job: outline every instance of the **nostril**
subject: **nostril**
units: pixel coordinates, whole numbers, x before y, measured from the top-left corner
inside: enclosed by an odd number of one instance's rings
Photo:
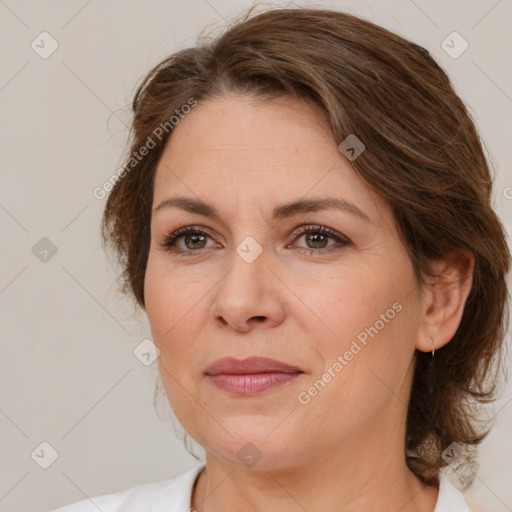
[[[219,316],[218,319],[223,326],[227,326],[228,324],[228,322],[221,316]]]

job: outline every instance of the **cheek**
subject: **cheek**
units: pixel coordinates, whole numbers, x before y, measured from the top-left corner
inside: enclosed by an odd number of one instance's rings
[[[149,259],[145,279],[145,295],[146,311],[150,324],[155,343],[160,344],[164,335],[172,326],[175,319],[176,309],[171,306],[176,303],[176,298],[172,292],[173,288],[169,288],[167,281],[158,271],[156,266]]]
[[[304,287],[302,295],[321,320],[329,327],[332,349],[336,352],[361,334],[360,338],[364,340],[364,333],[377,322],[379,331],[384,331],[383,326],[388,327],[388,323],[382,323],[397,315],[392,304],[401,301],[403,295],[401,287],[396,285],[401,281],[381,272],[372,273],[366,270],[351,268],[343,269],[337,275],[333,275],[324,280],[322,288],[310,286]],[[380,318],[384,314],[384,321]]]
[[[150,254],[145,279],[146,313],[149,321],[153,341],[160,351],[158,363],[167,394],[172,407],[178,409],[190,406],[190,396],[185,390],[195,393],[199,387],[205,366],[211,357],[209,354],[210,346],[204,335],[204,328],[208,321],[210,298],[209,292],[215,287],[216,275],[197,274],[193,276],[173,267],[165,256]]]
[[[145,279],[145,291],[146,313],[150,324],[153,341],[161,351],[159,362],[164,364],[174,375],[181,359],[187,360],[187,347],[193,348],[190,343],[184,343],[181,341],[189,341],[195,337],[194,327],[199,323],[190,319],[196,319],[199,310],[198,303],[198,293],[193,294],[193,285],[182,286],[177,277],[177,273],[168,269],[159,260],[149,257]]]
[[[379,267],[373,271],[353,269],[351,273],[343,273],[343,279],[333,279],[325,294],[313,293],[311,288],[304,290],[312,304],[316,302],[318,314],[330,330],[330,335],[317,340],[315,350],[324,364],[320,372],[332,367],[341,355],[343,369],[336,373],[337,390],[332,399],[339,400],[339,392],[357,407],[381,395],[375,387],[380,387],[383,393],[389,393],[385,385],[379,382],[379,378],[393,388],[399,384],[409,366],[414,350],[414,340],[419,324],[418,296],[415,292],[416,286],[412,270],[406,261],[388,265],[387,269]]]
[[[201,297],[200,283],[196,283],[189,280],[181,282],[179,269],[170,266],[165,255],[155,254],[153,250],[149,255],[144,284],[146,311],[154,334],[159,339],[167,333],[171,334],[177,329],[190,322],[190,315],[195,314],[195,307]]]
[[[326,338],[316,349],[321,355],[322,366],[301,389],[300,404],[307,403],[305,410],[310,418],[325,418],[325,411],[329,411],[329,419],[324,420],[320,428],[328,439],[333,428],[347,432],[375,424],[382,413],[390,407],[401,407],[401,403],[407,403],[408,375],[414,351],[413,338],[415,326],[411,319],[414,315],[414,309],[400,301],[391,301],[376,293],[374,305],[370,308],[364,299],[371,295],[352,296],[352,304],[338,317],[337,324],[333,315],[331,324],[336,332],[329,343]]]
[[[360,360],[369,368],[373,368],[384,374],[393,373],[394,362],[407,365],[411,354],[414,350],[414,336],[419,323],[417,296],[414,292],[415,288],[415,281],[409,261],[405,259],[402,266],[390,261],[389,267],[370,274],[356,276],[350,283],[350,295],[344,299],[349,301],[345,309],[346,313],[339,318],[348,319],[349,329],[346,333],[346,340],[357,341],[361,348]],[[400,360],[403,352],[404,359]]]
[[[153,343],[161,350],[157,362],[164,389],[170,406],[180,421],[186,421],[191,412],[190,407],[190,391],[195,390],[198,384],[194,381],[199,374],[199,365],[197,354],[201,353],[194,340],[199,339],[197,330],[200,324],[196,319],[200,309],[196,306],[198,293],[194,294],[189,287],[181,287],[176,272],[170,272],[150,259],[148,263],[145,280],[146,311],[150,325]],[[192,370],[197,367],[197,371]]]

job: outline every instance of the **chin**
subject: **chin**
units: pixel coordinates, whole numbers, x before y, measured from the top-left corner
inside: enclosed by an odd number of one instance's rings
[[[278,422],[266,420],[243,419],[239,417],[238,421],[221,422],[228,432],[219,426],[214,433],[210,428],[207,435],[202,430],[202,436],[196,440],[206,451],[231,463],[248,469],[263,470],[281,469],[293,466],[299,462],[300,454],[298,447],[303,447],[301,440],[302,436],[282,428],[278,433],[275,429]]]

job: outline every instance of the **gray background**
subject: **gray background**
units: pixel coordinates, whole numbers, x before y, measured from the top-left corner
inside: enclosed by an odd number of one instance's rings
[[[153,395],[157,373],[156,362],[146,368],[132,352],[149,334],[147,320],[116,292],[116,268],[103,253],[99,236],[99,223],[105,200],[94,199],[92,189],[103,184],[119,166],[130,119],[129,106],[137,81],[155,64],[171,52],[194,43],[195,37],[206,25],[220,28],[253,2],[229,0],[152,1],[130,0],[78,0],[68,1],[0,0],[0,33],[3,61],[0,74],[2,183],[0,201],[2,256],[0,283],[2,336],[0,366],[0,433],[1,437],[0,511],[42,511],[88,497],[172,477],[197,464],[175,437],[165,402],[154,410]],[[511,0],[449,1],[421,0],[300,2],[294,4],[324,6],[358,14],[425,46],[447,71],[460,95],[470,108],[496,171],[495,207],[510,233],[512,226],[511,123]],[[511,464],[512,395],[509,385],[496,407],[496,428],[482,446],[479,471],[472,487],[464,494],[474,511],[512,511]],[[451,32],[458,31],[470,46],[459,58],[451,58],[440,45]],[[34,40],[39,52],[51,50],[49,36],[38,36],[46,30],[60,46],[45,60],[30,46]],[[46,470],[39,466],[50,461],[50,450],[39,445],[46,440],[59,456]],[[46,236],[58,251],[53,256],[48,242],[39,240]],[[289,1],[269,5],[288,5]]]

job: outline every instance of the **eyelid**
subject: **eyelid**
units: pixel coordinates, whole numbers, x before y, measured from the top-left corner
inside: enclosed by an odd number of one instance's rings
[[[326,226],[318,224],[305,224],[295,229],[292,234],[296,236],[300,236],[306,233],[311,232],[317,232],[331,237],[340,239],[340,241],[351,242],[349,238],[335,230]]]
[[[309,224],[303,225],[295,229],[293,233],[295,237],[292,243],[295,245],[296,240],[300,238],[305,234],[312,233],[319,233],[336,241],[336,244],[323,248],[318,249],[303,247],[295,247],[299,252],[308,253],[306,254],[320,256],[324,254],[328,254],[334,252],[352,244],[351,240],[349,238],[333,229],[322,225]]]
[[[163,237],[163,241],[159,244],[162,248],[170,251],[176,249],[177,252],[198,252],[196,251],[189,251],[177,250],[176,247],[176,241],[188,234],[201,234],[206,236],[213,240],[215,240],[211,233],[209,229],[203,226],[195,225],[189,225],[168,231]]]

